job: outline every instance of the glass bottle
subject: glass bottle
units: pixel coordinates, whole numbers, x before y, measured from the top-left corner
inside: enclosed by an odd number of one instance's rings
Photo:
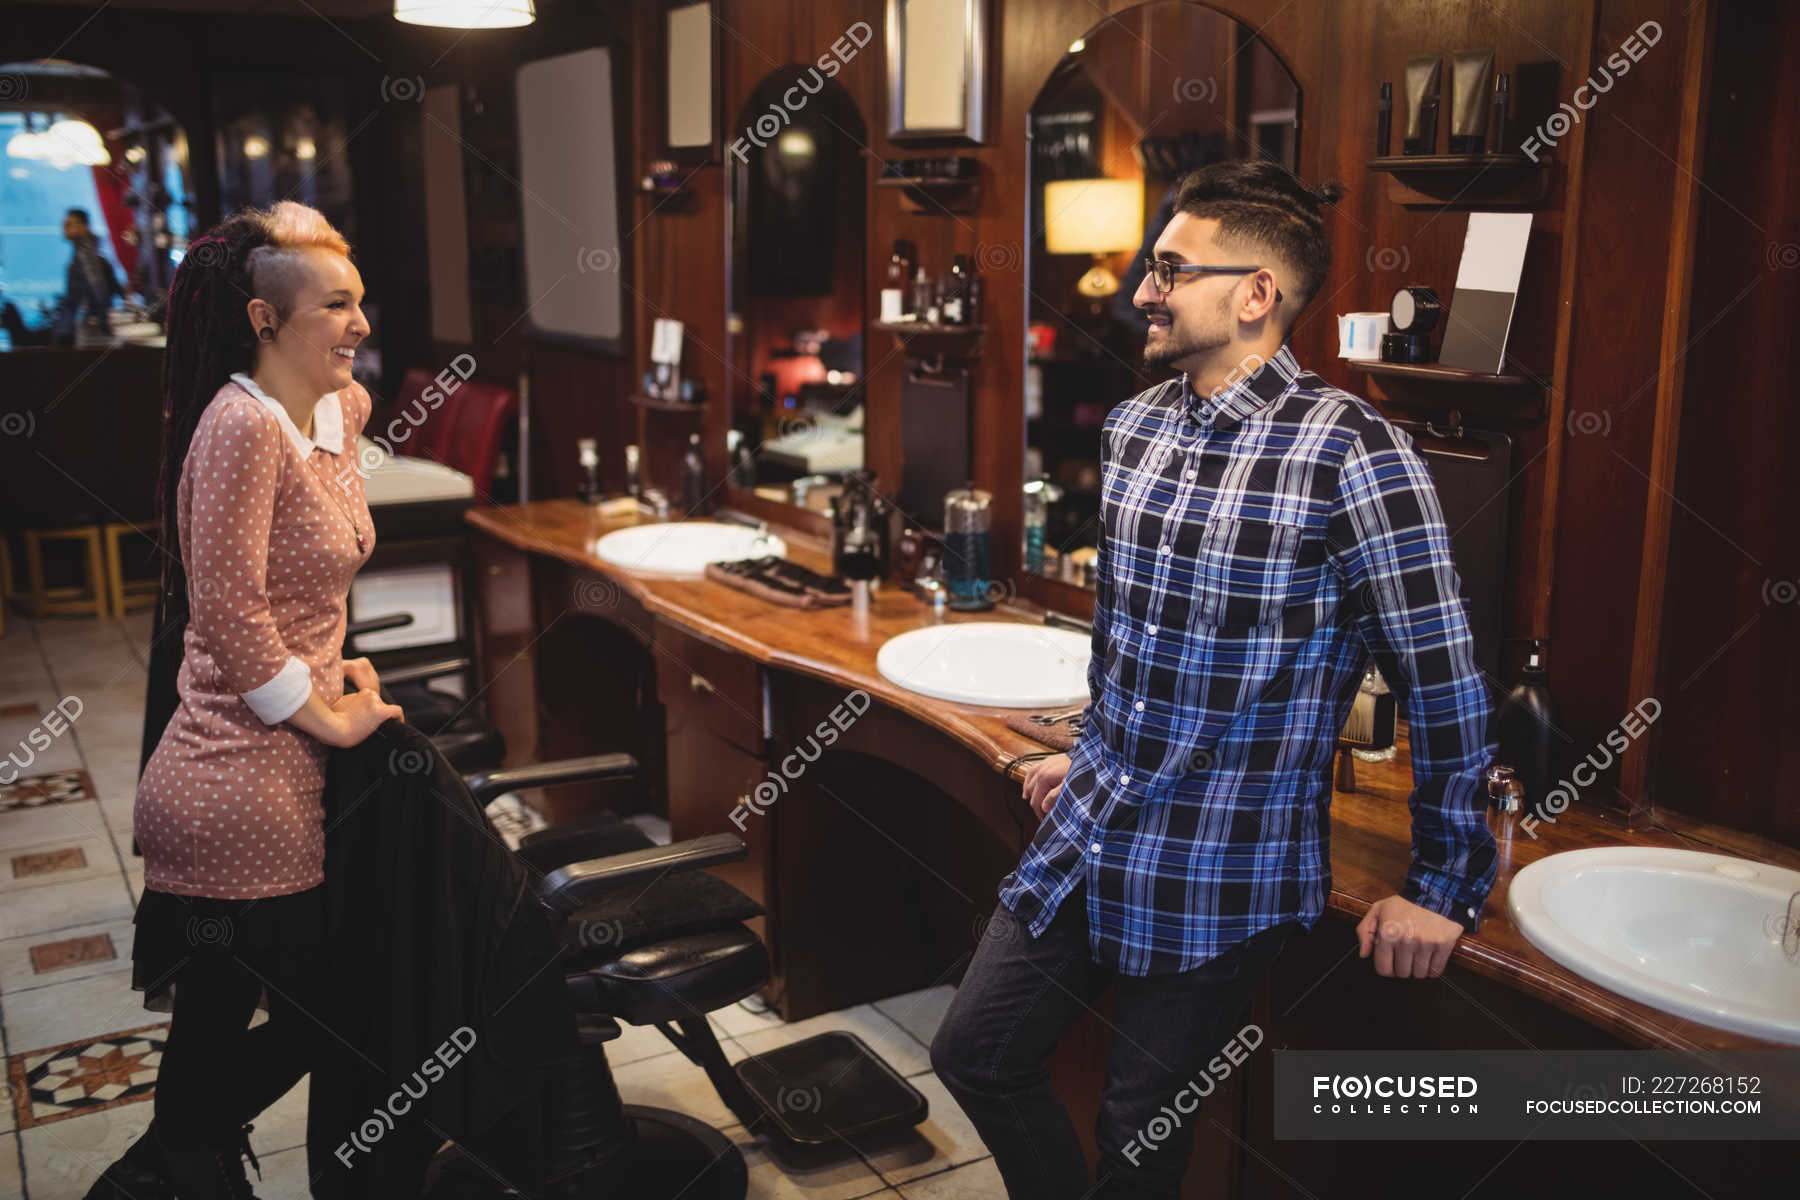
[[[911,317],[915,320],[924,322],[934,319],[927,315],[934,305],[934,285],[922,265],[916,268],[912,286]]]
[[[1357,760],[1373,763],[1390,761],[1396,756],[1396,703],[1376,664],[1371,660],[1367,665],[1363,679],[1359,686],[1360,696],[1358,702],[1367,704],[1372,714],[1372,744],[1366,747],[1353,747],[1351,752]]]
[[[603,496],[599,478],[599,459],[596,438],[579,438],[578,443],[579,461],[582,473],[578,488],[578,493],[581,499],[590,504],[598,504]]]
[[[902,322],[910,318],[912,310],[910,288],[916,254],[910,241],[896,238],[887,268],[886,281],[880,296],[881,321],[888,323]]]
[[[1040,476],[1026,483],[1023,488],[1024,561],[1026,569],[1037,574],[1045,573],[1045,547],[1049,506],[1061,498],[1061,491],[1045,477]]]
[[[966,256],[957,253],[952,260],[944,289],[944,297],[941,307],[941,320],[944,325],[959,326],[967,323],[967,305],[969,277],[969,265]]]

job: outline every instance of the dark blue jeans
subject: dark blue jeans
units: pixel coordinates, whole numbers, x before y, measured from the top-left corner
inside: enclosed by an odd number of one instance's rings
[[[1208,1062],[1243,1030],[1250,993],[1300,924],[1291,922],[1267,929],[1184,974],[1145,977],[1126,976],[1094,964],[1089,955],[1084,890],[1077,886],[1039,939],[999,905],[932,1044],[932,1061],[939,1077],[970,1118],[991,1152],[1013,1200],[1045,1200],[1176,1196],[1192,1150],[1194,1124],[1206,1110],[1202,1098],[1221,1081]],[[1072,1122],[1049,1082],[1049,1060],[1058,1039],[1111,986],[1117,990],[1108,1063],[1096,1133],[1101,1159],[1093,1182]]]

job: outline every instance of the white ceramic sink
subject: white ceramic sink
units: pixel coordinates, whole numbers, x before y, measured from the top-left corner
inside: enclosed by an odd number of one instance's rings
[[[610,533],[595,542],[595,554],[604,561],[637,572],[670,575],[702,575],[707,563],[767,556],[786,557],[786,544],[777,536],[735,524],[701,521],[683,521],[635,526]]]
[[[935,698],[976,705],[1043,708],[1081,704],[1088,700],[1086,672],[1091,642],[1087,634],[1044,626],[1017,623],[975,622],[931,626],[895,636],[878,651],[877,666],[883,677],[911,691]]]
[[[1555,854],[1525,867],[1514,877],[1507,896],[1512,918],[1526,938],[1542,952],[1583,977],[1653,1007],[1723,1029],[1800,1046],[1800,954],[1791,960],[1783,950],[1783,933],[1800,915],[1800,902],[1790,914],[1790,899],[1800,888],[1800,873],[1724,855],[1663,848],[1606,847]]]

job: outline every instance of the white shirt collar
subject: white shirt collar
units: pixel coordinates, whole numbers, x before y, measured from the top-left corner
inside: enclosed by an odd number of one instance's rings
[[[300,432],[283,405],[263,391],[246,373],[234,373],[230,379],[272,410],[284,430],[303,458],[309,457],[315,445],[335,455],[343,453],[343,419],[341,403],[337,392],[326,393],[316,404],[313,413],[313,435],[310,439]]]

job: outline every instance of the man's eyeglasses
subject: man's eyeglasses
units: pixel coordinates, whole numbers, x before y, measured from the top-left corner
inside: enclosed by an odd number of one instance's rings
[[[1145,266],[1158,292],[1165,295],[1173,290],[1176,274],[1251,274],[1264,268],[1256,266],[1220,266],[1196,264],[1179,264],[1153,258],[1145,260]],[[1283,298],[1278,288],[1275,299],[1280,302]]]

